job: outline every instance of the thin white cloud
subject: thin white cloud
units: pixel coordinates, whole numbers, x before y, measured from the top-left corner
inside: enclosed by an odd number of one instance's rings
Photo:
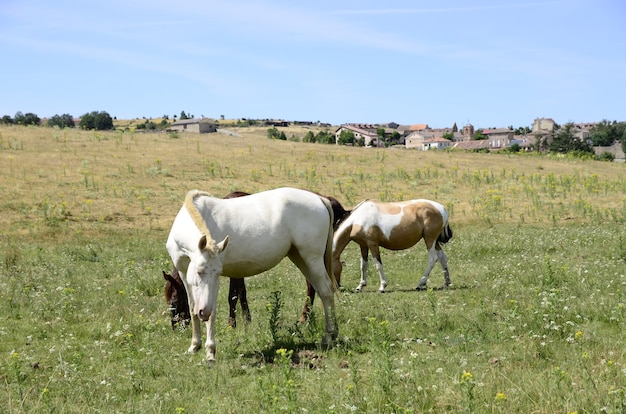
[[[451,7],[429,8],[391,8],[369,9],[345,9],[332,11],[331,14],[342,15],[395,15],[418,14],[456,13],[493,11],[513,9],[539,7],[544,7],[550,4],[566,3],[563,1],[544,1],[540,2],[511,3],[501,4],[495,4],[480,6],[465,6]]]

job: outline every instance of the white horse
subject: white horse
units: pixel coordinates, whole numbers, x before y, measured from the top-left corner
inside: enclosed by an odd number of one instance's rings
[[[444,271],[444,288],[451,284],[447,262],[447,258],[440,245],[449,241],[453,234],[448,223],[448,214],[444,206],[434,201],[421,199],[407,201],[383,203],[378,201],[366,200],[355,207],[347,218],[340,224],[335,233],[333,244],[333,264],[335,279],[339,281],[341,277],[342,265],[340,259],[341,254],[350,241],[354,241],[360,246],[361,252],[360,268],[361,272],[361,279],[356,291],[360,292],[367,284],[366,280],[368,265],[368,248],[374,258],[380,278],[380,284],[379,291],[384,293],[387,283],[380,255],[379,246],[392,250],[403,250],[411,247],[424,238],[428,254],[428,266],[416,289],[421,290],[425,288],[429,274],[438,260]]]
[[[327,347],[338,334],[334,305],[334,293],[337,287],[332,270],[333,211],[328,200],[308,191],[289,188],[280,188],[244,197],[228,199],[215,198],[206,193],[195,190],[189,192],[181,209],[175,219],[167,241],[166,247],[175,267],[180,273],[187,292],[192,318],[192,341],[188,352],[195,352],[201,348],[202,338],[201,320],[207,323],[206,355],[209,362],[214,362],[216,348],[213,329],[215,317],[220,275],[235,278],[241,278],[258,274],[274,267],[285,257],[289,257],[321,297],[326,320],[326,331],[322,344]]]

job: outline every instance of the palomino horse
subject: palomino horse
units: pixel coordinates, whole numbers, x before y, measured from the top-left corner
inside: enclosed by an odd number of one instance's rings
[[[332,271],[332,234],[333,214],[329,200],[307,191],[290,188],[280,188],[244,197],[228,199],[219,199],[197,190],[190,191],[186,196],[184,204],[174,220],[166,245],[169,254],[188,292],[189,305],[192,312],[192,340],[188,352],[196,352],[202,345],[201,320],[207,323],[207,337],[205,345],[207,360],[214,363],[216,347],[213,328],[215,318],[220,275],[238,279],[258,274],[274,267],[286,256],[291,260],[320,295],[325,313],[326,329],[322,344],[326,347],[338,334],[334,305],[334,294],[336,284]]]
[[[404,250],[413,246],[423,238],[428,252],[428,266],[416,289],[421,290],[425,288],[429,274],[438,260],[444,271],[444,288],[450,284],[450,279],[447,262],[447,258],[441,247],[442,243],[448,242],[453,235],[448,223],[448,214],[443,205],[431,200],[418,199],[409,201],[384,203],[378,201],[366,200],[355,207],[350,214],[339,226],[334,235],[333,250],[333,266],[336,280],[340,280],[342,268],[340,258],[341,254],[350,241],[355,241],[361,248],[361,279],[356,291],[360,292],[367,283],[366,280],[368,264],[368,250],[372,253],[380,278],[379,292],[384,292],[387,284],[380,255],[379,246],[392,250]]]

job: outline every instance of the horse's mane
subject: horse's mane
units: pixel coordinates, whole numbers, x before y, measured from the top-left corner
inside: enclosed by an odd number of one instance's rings
[[[344,210],[344,213],[342,217],[336,218],[336,221],[333,228],[338,229],[341,224],[348,219],[355,210],[363,204],[368,201],[369,201],[369,199],[365,199],[359,203],[354,207],[350,210]],[[329,197],[327,198],[331,199],[331,204],[333,204],[333,200]]]
[[[210,251],[214,251],[215,247],[215,242],[211,236],[210,232],[200,212],[194,203],[195,198],[200,196],[213,197],[210,193],[198,190],[192,190],[187,193],[184,204],[188,212],[194,223],[198,229],[202,234],[206,236],[207,240],[207,248]]]

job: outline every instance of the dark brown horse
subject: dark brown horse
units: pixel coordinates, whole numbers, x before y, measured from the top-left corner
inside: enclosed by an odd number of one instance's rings
[[[170,307],[172,328],[174,329],[181,320],[186,327],[190,322],[191,318],[186,290],[178,274],[178,271],[174,268],[171,275],[163,272],[164,277],[166,281],[165,290],[165,294],[166,300]],[[251,316],[247,300],[247,294],[244,279],[230,278],[228,299],[229,305],[229,326],[236,327],[236,306],[239,301],[244,318],[247,322],[251,321]],[[336,230],[341,221],[350,214],[350,210],[345,210],[339,201],[331,196],[321,196],[326,198],[330,201],[334,216],[333,229]],[[315,291],[307,280],[307,291],[305,303],[299,321],[304,323],[308,318],[315,296]],[[241,191],[234,191],[223,198],[227,199],[246,196],[251,194]],[[340,279],[336,281],[340,285]]]
[[[174,268],[171,274],[161,271],[166,282],[164,290],[166,302],[168,303],[171,314],[171,321],[172,329],[176,329],[177,325],[185,326],[189,325],[191,318],[186,290],[180,276],[178,270]]]

